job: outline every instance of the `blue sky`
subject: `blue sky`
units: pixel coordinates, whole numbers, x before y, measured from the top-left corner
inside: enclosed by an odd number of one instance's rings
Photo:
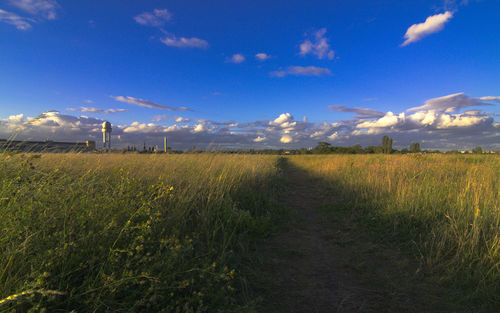
[[[463,149],[481,145],[488,149],[499,149],[500,57],[500,2],[492,0],[472,1],[111,1],[0,0],[0,137],[8,137],[15,133],[23,139],[87,140],[100,138],[99,123],[108,119],[113,125],[113,135],[118,146],[143,143],[160,144],[166,134],[175,148],[216,146],[222,148],[310,147],[322,140],[336,145],[376,145],[385,133],[395,139],[395,146],[402,147],[419,140],[424,148]],[[58,111],[45,114],[36,120],[31,119],[48,110]]]

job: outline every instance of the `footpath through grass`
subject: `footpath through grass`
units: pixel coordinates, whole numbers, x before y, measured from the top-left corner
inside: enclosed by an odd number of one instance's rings
[[[395,296],[404,283],[409,290],[413,283],[426,282],[440,294],[443,301],[451,301],[471,310],[500,311],[500,158],[496,156],[468,156],[412,155],[400,156],[370,155],[301,156],[288,158],[291,165],[307,173],[313,183],[328,189],[330,193],[323,205],[326,219],[337,232],[333,237],[337,243],[351,248],[351,267],[376,286],[378,277],[401,277],[392,281]]]
[[[70,154],[14,155],[0,155],[0,300],[0,312],[137,312],[236,312],[253,311],[254,303],[245,296],[244,284],[245,280],[241,260],[249,256],[249,247],[272,231],[279,209],[274,200],[281,170],[278,157],[273,156],[187,155],[74,155]]]

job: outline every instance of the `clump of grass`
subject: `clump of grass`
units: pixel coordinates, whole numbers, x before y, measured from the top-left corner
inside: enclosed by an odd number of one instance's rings
[[[439,283],[453,286],[464,293],[460,294],[464,301],[474,300],[479,302],[500,303],[500,228],[499,186],[500,160],[497,156],[459,156],[425,155],[387,156],[382,155],[366,156],[340,156],[312,156],[290,157],[291,161],[294,165],[306,170],[330,184],[330,188],[335,196],[352,208],[353,215],[358,216],[362,225],[367,226],[374,236],[384,241],[402,245],[420,261],[422,268],[431,277],[436,278]]]
[[[137,311],[188,312],[243,311],[250,309],[251,304],[242,300],[239,282],[241,273],[238,261],[248,245],[256,238],[264,236],[272,230],[272,220],[276,207],[273,203],[274,191],[278,170],[275,166],[278,157],[267,156],[195,155],[181,156],[159,155],[49,155],[13,155],[3,154],[0,164],[0,297],[0,310],[27,311]]]

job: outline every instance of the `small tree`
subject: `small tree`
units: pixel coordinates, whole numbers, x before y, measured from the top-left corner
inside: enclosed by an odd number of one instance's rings
[[[392,138],[388,137],[389,136],[384,136],[382,139],[382,150],[384,154],[390,154],[392,151],[392,145],[393,141]]]
[[[416,143],[412,143],[410,146],[410,152],[412,153],[416,153],[421,152],[420,145],[418,142]]]
[[[326,142],[319,142],[318,145],[312,150],[316,153],[323,154],[327,154],[332,152],[332,147],[330,143]]]
[[[477,154],[481,154],[483,151],[481,147],[479,146],[477,147],[472,150],[473,152],[473,153]]]

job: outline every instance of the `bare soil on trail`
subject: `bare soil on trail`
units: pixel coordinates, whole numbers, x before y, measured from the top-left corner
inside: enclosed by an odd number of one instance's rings
[[[293,211],[290,226],[271,237],[265,244],[260,252],[263,271],[258,278],[258,292],[263,295],[263,304],[259,312],[315,313],[320,312],[469,312],[465,309],[451,308],[440,301],[440,296],[433,292],[433,287],[426,284],[415,286],[411,284],[411,278],[415,271],[414,265],[396,251],[371,244],[352,236],[356,231],[349,222],[340,217],[337,225],[327,222],[321,208],[337,200],[320,181],[310,176],[305,172],[288,164],[285,171],[289,186],[280,200]],[[391,273],[395,273],[398,278],[394,279]]]

